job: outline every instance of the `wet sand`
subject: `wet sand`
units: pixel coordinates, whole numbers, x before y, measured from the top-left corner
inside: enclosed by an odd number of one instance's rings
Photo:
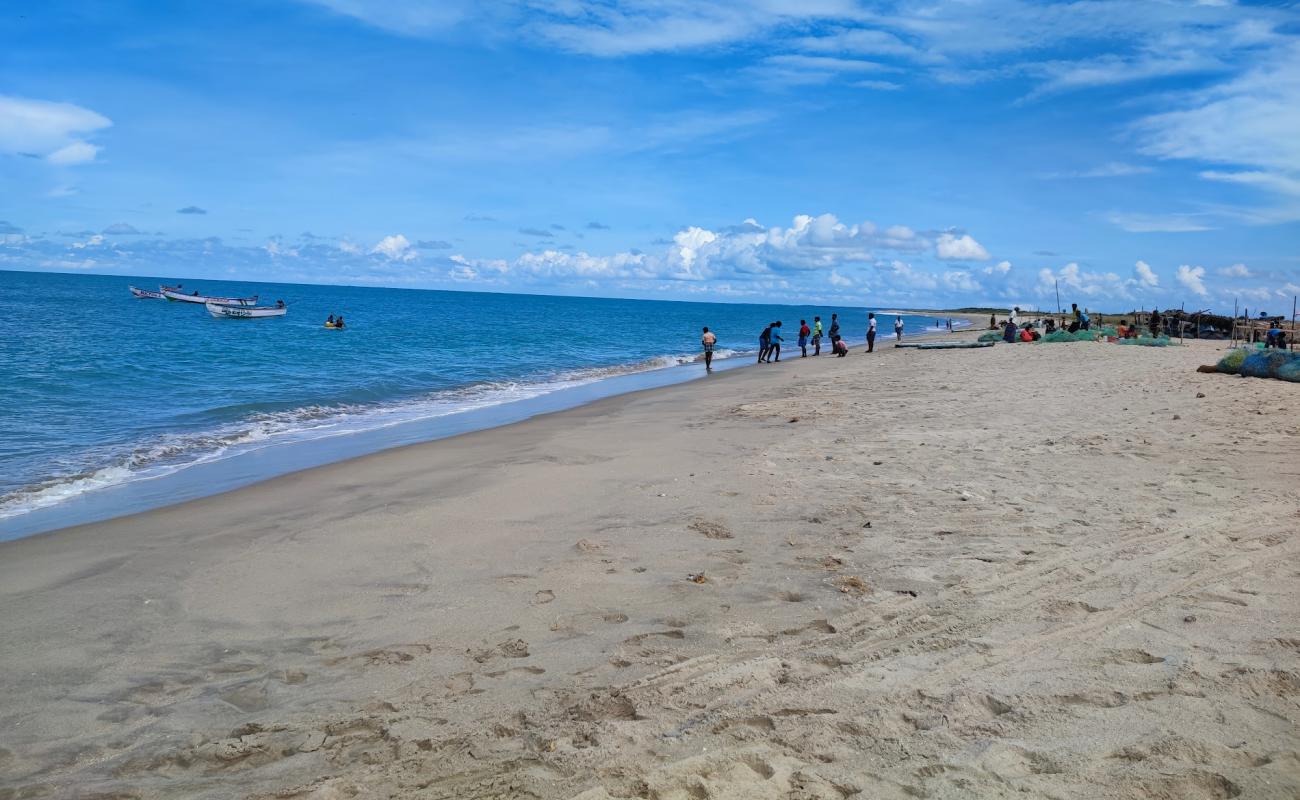
[[[999,797],[1292,798],[1300,794],[1300,473],[1293,384],[1195,373],[1220,355],[1213,342],[1166,349],[1078,343],[943,351],[894,350],[882,334],[879,351],[718,373],[705,380],[614,398],[514,425],[342,462],[175,507],[0,544],[0,797],[543,798],[916,798]]]

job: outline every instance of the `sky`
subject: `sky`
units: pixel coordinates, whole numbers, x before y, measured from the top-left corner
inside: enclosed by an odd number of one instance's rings
[[[1289,313],[1300,271],[1300,4],[1215,0],[880,0],[496,0],[239,0],[169,3],[81,0],[14,1],[0,10],[0,269],[745,302],[832,302],[872,307],[1055,306],[1056,298],[1100,311],[1159,306]]]

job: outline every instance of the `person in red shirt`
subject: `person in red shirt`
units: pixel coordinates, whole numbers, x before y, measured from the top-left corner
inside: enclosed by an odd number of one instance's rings
[[[807,357],[807,343],[812,332],[805,319],[801,320],[798,338],[798,345],[801,350],[801,357]]]

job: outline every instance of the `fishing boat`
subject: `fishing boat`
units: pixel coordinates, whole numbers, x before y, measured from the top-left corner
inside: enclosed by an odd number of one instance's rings
[[[212,302],[206,302],[205,307],[213,317],[222,318],[254,318],[284,316],[287,312],[287,306],[280,305],[276,306],[248,306],[234,305]]]
[[[128,286],[129,290],[134,297],[142,299],[163,299],[163,294],[159,290],[158,292],[149,290],[140,289],[134,286]]]
[[[211,303],[220,305],[241,306],[255,306],[258,296],[254,296],[246,298],[229,298],[205,296],[200,295],[196,292],[192,294],[185,294],[172,287],[161,287],[163,296],[168,300],[200,304],[206,304]]]

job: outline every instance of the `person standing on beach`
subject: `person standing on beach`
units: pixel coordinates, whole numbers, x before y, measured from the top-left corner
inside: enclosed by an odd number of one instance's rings
[[[833,348],[840,338],[840,328],[836,312],[833,313],[831,319],[831,323],[828,334]]]
[[[759,337],[760,349],[757,363],[765,363],[771,347],[772,328],[775,323],[770,323],[762,332]]]
[[[701,340],[706,368],[706,373],[711,373],[712,369],[711,364],[713,357],[713,351],[717,340],[716,336],[707,326],[703,328],[703,332]]]
[[[774,323],[770,331],[770,346],[768,362],[777,361],[778,363],[780,359],[781,343],[784,339],[780,335],[780,329],[783,323],[779,320]],[[774,353],[775,358],[771,357]]]
[[[801,357],[807,357],[807,347],[808,339],[811,334],[811,330],[805,320],[801,320],[799,333],[798,344],[801,350]]]
[[[874,352],[874,343],[876,338],[877,328],[877,323],[874,312],[868,314],[868,327],[866,336],[868,347],[868,352]]]
[[[897,315],[894,326],[897,341],[901,343],[904,327],[904,323],[901,315]]]
[[[814,356],[819,356],[823,331],[822,323],[819,316],[815,316],[814,319],[812,340],[814,347]]]
[[[1149,325],[1150,333],[1153,338],[1160,336],[1161,326],[1161,318],[1158,310],[1154,308],[1150,316]]]

